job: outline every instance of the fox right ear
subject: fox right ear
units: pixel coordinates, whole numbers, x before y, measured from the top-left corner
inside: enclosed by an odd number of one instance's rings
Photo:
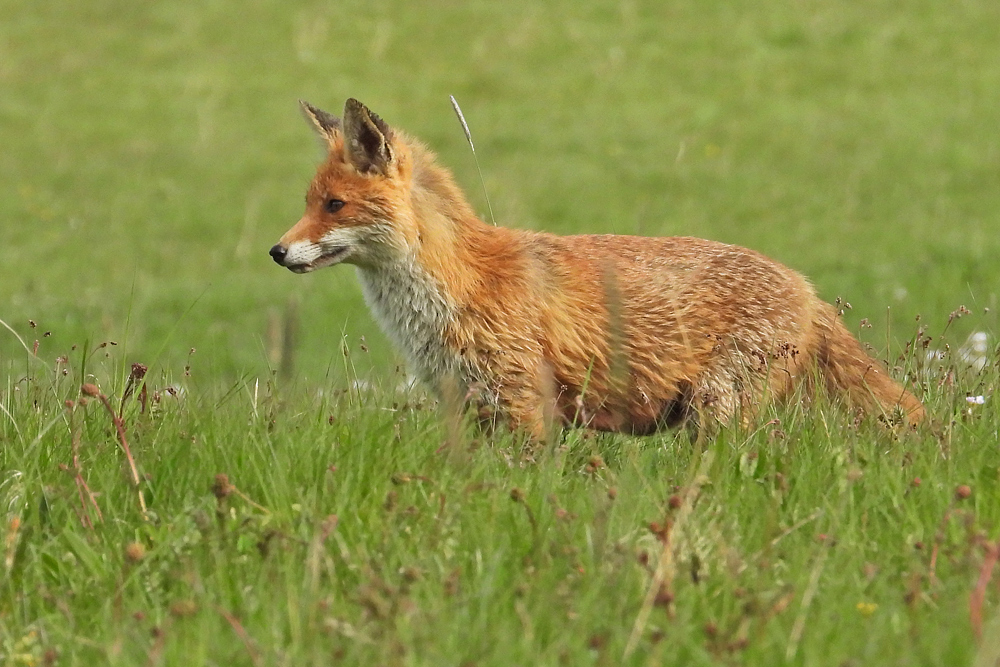
[[[304,101],[300,100],[299,102],[304,116],[314,128],[321,138],[325,139],[329,143],[333,142],[335,134],[341,131],[341,120],[326,112],[315,107]]]
[[[384,176],[389,174],[390,167],[394,162],[394,155],[392,146],[393,132],[381,118],[356,99],[350,98],[345,102],[344,121],[345,153],[350,161],[359,171],[380,173]]]

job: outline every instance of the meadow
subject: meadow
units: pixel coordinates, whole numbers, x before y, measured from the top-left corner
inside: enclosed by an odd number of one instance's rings
[[[990,0],[847,3],[792,2],[384,3],[367,2],[41,3],[0,0],[0,652],[2,664],[218,664],[547,665],[610,664],[995,665],[1000,656],[996,562],[1000,554],[1000,414],[994,401],[1000,245],[1000,6]],[[266,251],[301,214],[303,193],[321,153],[296,107],[300,98],[336,113],[351,96],[435,149],[485,218],[488,214],[475,162],[447,99],[451,93],[463,104],[498,224],[551,231],[699,236],[752,247],[807,274],[825,299],[845,303],[846,322],[927,404],[933,423],[913,434],[894,430],[823,402],[772,407],[751,430],[724,429],[706,443],[676,431],[643,438],[568,432],[538,452],[506,433],[484,434],[446,416],[421,387],[407,385],[405,369],[366,311],[352,270],[342,266],[299,277],[273,265]]]

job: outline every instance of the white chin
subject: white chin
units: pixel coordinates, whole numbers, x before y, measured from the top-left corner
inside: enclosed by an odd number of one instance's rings
[[[344,260],[349,254],[349,247],[339,247],[323,255],[309,264],[314,269],[318,269],[337,264]]]
[[[323,268],[337,264],[344,260],[350,254],[348,247],[341,247],[333,250],[306,264],[291,265],[286,267],[291,271],[298,274],[308,273]]]

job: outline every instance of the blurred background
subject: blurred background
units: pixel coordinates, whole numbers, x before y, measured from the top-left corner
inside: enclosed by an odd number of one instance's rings
[[[344,342],[357,375],[391,373],[398,361],[364,307],[353,268],[338,267],[299,277],[273,265],[266,251],[297,218],[320,151],[296,104],[300,98],[339,115],[346,97],[358,97],[390,123],[424,140],[454,172],[478,211],[487,211],[472,155],[447,99],[455,94],[469,122],[497,221],[506,226],[557,231],[699,236],[752,247],[809,275],[823,298],[849,300],[851,329],[870,319],[862,336],[878,348],[900,347],[922,321],[935,336],[961,304],[973,312],[948,331],[960,341],[973,330],[995,331],[1000,260],[1000,5],[995,0],[833,2],[778,0],[684,2],[656,0],[533,2],[234,2],[137,3],[113,0],[61,3],[0,0],[0,316],[47,360],[114,340],[125,358],[224,382],[280,368],[305,382],[345,374]],[[26,353],[14,336],[0,329],[0,361],[6,369],[24,369]]]

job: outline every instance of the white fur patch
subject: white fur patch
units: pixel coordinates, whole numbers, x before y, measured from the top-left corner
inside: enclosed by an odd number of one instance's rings
[[[317,259],[322,255],[322,247],[318,244],[313,243],[306,241],[297,241],[289,244],[284,260],[286,266],[308,265]]]
[[[448,326],[455,318],[454,307],[445,296],[434,279],[413,260],[408,258],[374,267],[358,267],[358,274],[365,299],[379,324],[393,342],[404,354],[413,371],[423,380],[438,389],[437,383],[447,377],[455,377],[464,382],[468,382],[467,373],[457,352],[447,347],[444,338]]]
[[[364,253],[368,232],[372,227],[358,226],[360,227],[338,228],[330,230],[316,243],[305,241],[295,241],[289,245],[283,264],[294,272],[304,273],[339,263]]]
[[[465,392],[477,376],[469,364],[465,363],[459,353],[446,346],[445,334],[455,319],[455,307],[445,294],[437,280],[425,271],[388,222],[377,223],[329,230],[317,243],[299,241],[289,244],[284,265],[294,271],[302,273],[343,261],[355,264],[365,299],[378,324],[405,357],[412,372],[436,390],[441,390],[440,382],[446,378],[456,378],[459,383],[458,391]]]

